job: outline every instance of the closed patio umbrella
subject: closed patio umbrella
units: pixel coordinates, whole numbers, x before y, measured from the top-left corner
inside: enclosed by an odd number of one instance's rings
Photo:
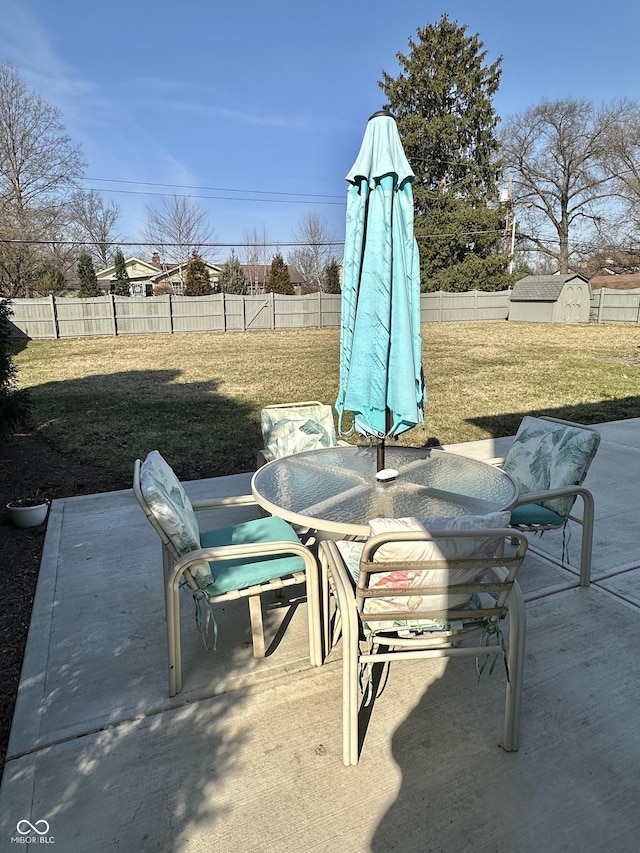
[[[379,439],[378,470],[384,469],[384,441],[422,423],[425,392],[421,358],[419,257],[413,230],[414,218],[412,184],[414,176],[403,150],[395,121],[389,113],[379,112],[369,119],[358,156],[347,176],[348,187],[342,294],[339,391],[336,403],[341,434],[343,412],[353,412],[355,432]]]

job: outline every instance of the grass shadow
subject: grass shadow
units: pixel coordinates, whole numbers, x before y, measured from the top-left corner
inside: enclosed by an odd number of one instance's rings
[[[582,424],[589,425],[636,418],[640,418],[640,396],[636,395],[622,398],[610,399],[589,403],[568,404],[563,406],[549,407],[487,415],[482,415],[466,418],[467,422],[479,427],[495,438],[512,435],[516,433],[522,419],[525,415],[554,417]]]
[[[130,370],[48,382],[31,386],[32,424],[37,433],[63,453],[129,478],[135,458],[143,458],[151,449],[158,449],[167,459],[182,480],[198,479],[254,470],[256,455],[261,443],[259,420],[251,406],[220,392],[218,380],[183,382],[180,369]]]

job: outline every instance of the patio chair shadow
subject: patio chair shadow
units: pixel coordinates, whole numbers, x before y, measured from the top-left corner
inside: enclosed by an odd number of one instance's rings
[[[30,742],[26,732],[5,768],[4,784],[20,792],[22,784],[33,785],[33,791],[15,795],[37,804],[37,819],[47,817],[57,841],[77,850],[87,842],[87,827],[105,846],[96,849],[150,849],[178,850],[204,826],[215,826],[220,820],[234,821],[236,804],[220,793],[249,753],[269,742],[269,726],[259,731],[246,715],[255,683],[268,682],[277,674],[309,667],[307,645],[300,643],[300,655],[292,656],[290,647],[270,662],[254,660],[246,601],[229,602],[219,609],[217,652],[203,650],[193,622],[192,603],[184,597],[184,623],[185,691],[172,700],[167,700],[165,631],[161,563],[153,532],[142,518],[138,520],[132,495],[125,491],[98,496],[94,511],[103,516],[115,499],[119,502],[117,526],[130,516],[132,529],[122,537],[124,541],[143,540],[130,559],[138,574],[135,578],[123,565],[104,572],[108,559],[92,570],[88,556],[94,550],[104,553],[113,534],[113,523],[98,531],[95,542],[82,541],[83,513],[68,531],[52,583],[44,585],[40,595],[51,600],[33,626],[35,643],[46,643],[41,652],[31,656],[28,689],[43,699],[32,706],[23,726],[35,735]],[[265,631],[270,653],[278,651],[292,620],[306,633],[306,619],[295,597],[291,613],[285,610],[285,603],[273,595],[266,597],[264,612]],[[78,572],[90,577],[78,584]]]

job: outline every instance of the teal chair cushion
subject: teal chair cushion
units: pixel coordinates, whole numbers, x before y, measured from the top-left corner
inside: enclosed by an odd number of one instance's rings
[[[515,508],[511,513],[511,525],[516,526],[520,525],[525,526],[540,526],[559,527],[563,526],[565,522],[565,518],[544,506],[536,504],[524,504]]]
[[[599,441],[598,434],[590,430],[582,429],[529,416],[524,416],[505,461],[504,470],[518,483],[520,496],[581,483]],[[576,498],[572,495],[543,501],[540,505],[566,519]]]
[[[255,557],[245,557],[227,560],[209,562],[210,570],[209,582],[203,589],[209,595],[222,594],[235,589],[242,589],[299,571],[303,571],[305,567],[303,559],[297,556],[281,557],[265,557],[260,555]],[[299,539],[291,526],[281,518],[268,517],[242,523],[231,527],[216,529],[201,534],[200,543],[202,548],[281,541],[299,543]]]
[[[158,451],[151,451],[142,464],[140,471],[140,484],[144,499],[181,557],[202,547],[216,547],[228,545],[280,541],[300,542],[297,535],[288,523],[281,519],[270,517],[255,520],[201,534],[193,507],[176,475]],[[305,569],[304,563],[301,557],[259,557],[210,562],[200,561],[191,566],[190,570],[198,586],[213,595],[244,588]]]

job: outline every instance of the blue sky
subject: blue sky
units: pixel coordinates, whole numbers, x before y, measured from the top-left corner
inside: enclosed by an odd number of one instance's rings
[[[571,96],[600,102],[639,95],[639,59],[640,5],[634,0],[612,0],[607,3],[541,0],[531,5],[504,0],[455,0],[444,5],[423,0],[327,0],[311,5],[300,0],[183,2],[136,0],[95,3],[72,0],[2,0],[0,58],[17,68],[29,86],[60,109],[69,136],[81,146],[87,164],[85,185],[118,202],[121,210],[119,229],[125,240],[137,241],[147,206],[158,207],[164,193],[188,194],[207,212],[218,243],[241,243],[247,231],[264,229],[271,240],[287,242],[305,214],[318,213],[338,240],[344,236],[344,176],[356,158],[367,119],[385,100],[377,84],[383,70],[397,74],[396,53],[405,51],[417,28],[437,21],[443,12],[481,37],[490,62],[502,55],[502,83],[494,104],[503,119],[543,100]],[[218,258],[224,261],[230,249],[220,248]]]

